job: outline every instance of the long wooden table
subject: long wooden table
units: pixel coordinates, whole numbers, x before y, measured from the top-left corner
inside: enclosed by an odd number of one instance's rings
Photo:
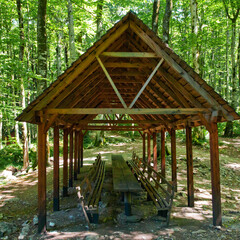
[[[122,156],[123,155],[112,155],[112,162],[113,182],[113,187],[114,191],[116,191],[120,192],[124,194],[125,214],[128,216],[132,215],[131,214],[131,201],[132,195],[131,197],[132,192],[137,192],[142,191],[142,189],[139,183],[135,177],[134,176],[127,164]]]

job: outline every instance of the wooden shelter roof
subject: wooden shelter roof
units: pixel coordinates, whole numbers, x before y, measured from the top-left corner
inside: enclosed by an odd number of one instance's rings
[[[183,60],[133,13],[131,11],[117,23],[98,41],[82,55],[54,82],[18,116],[17,120],[32,123],[37,123],[43,120],[47,121],[49,127],[55,125],[74,126],[82,129],[103,130],[128,130],[157,130],[163,128],[173,127],[177,129],[185,127],[186,125],[193,126],[205,125],[213,119],[218,122],[236,120],[240,118],[231,106],[218,94]],[[133,120],[128,122],[121,120],[115,121],[108,119],[101,121],[93,120],[99,114],[129,114]],[[123,126],[116,126],[116,123],[131,123],[139,125]],[[103,125],[90,125],[96,122]]]

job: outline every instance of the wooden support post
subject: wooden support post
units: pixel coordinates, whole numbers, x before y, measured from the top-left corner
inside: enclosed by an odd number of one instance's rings
[[[165,178],[165,167],[166,163],[165,154],[165,131],[163,128],[161,131],[161,173]]]
[[[213,225],[216,226],[221,226],[222,224],[221,202],[220,178],[219,156],[218,136],[218,132],[217,123],[213,122],[210,125],[210,151],[211,167],[211,171],[212,191],[212,197],[213,217]]]
[[[69,159],[69,187],[73,187],[73,129],[70,133],[70,144]]]
[[[80,155],[79,146],[79,131],[75,131],[75,144],[74,159],[74,180],[77,180],[78,168],[78,162],[80,161],[80,157],[79,153]]]
[[[82,132],[81,131],[81,136],[80,134],[81,140],[81,149],[80,147],[81,151],[81,155],[80,153],[81,159],[81,167],[83,167],[83,144],[84,136]],[[79,170],[80,172],[80,167]]]
[[[68,129],[64,129],[63,138],[63,197],[69,196],[68,195]]]
[[[145,139],[146,141],[146,135],[144,131],[143,134],[143,138],[142,136],[143,142],[143,162],[146,162],[146,144]]]
[[[153,158],[154,166],[154,170],[157,171],[157,136],[156,132],[153,132]]]
[[[46,230],[46,133],[44,130],[45,123],[40,123],[38,126],[38,231],[39,233],[47,231]]]
[[[176,133],[175,129],[172,128],[171,131],[171,152],[172,168],[172,180],[175,184],[176,188],[175,187],[175,191],[177,191],[177,171],[176,154]]]
[[[148,164],[152,163],[151,162],[151,137],[150,133],[147,133],[147,144],[148,158]]]
[[[60,127],[56,126],[54,128],[54,158],[53,175],[53,185],[54,183],[53,190],[53,211],[59,211],[59,128]]]
[[[188,207],[194,207],[194,193],[193,176],[193,163],[192,146],[192,128],[187,126],[186,129],[186,148],[187,166],[187,181],[188,199]]]

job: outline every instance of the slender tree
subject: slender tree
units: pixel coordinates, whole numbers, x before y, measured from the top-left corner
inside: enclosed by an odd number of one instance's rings
[[[69,60],[70,64],[69,65],[74,61],[76,60],[76,55],[75,42],[74,27],[73,12],[72,8],[72,4],[71,0],[68,0],[68,22],[69,38],[69,44],[70,56]]]
[[[38,55],[38,73],[43,79],[42,81],[38,81],[37,86],[37,91],[40,92],[44,89],[46,88],[47,84],[46,80],[47,76],[47,42],[46,23],[46,14],[47,0],[38,0],[38,7],[37,26],[37,35]]]
[[[198,17],[197,0],[190,0],[191,19],[192,35],[192,48],[193,66],[194,70],[198,73],[200,73],[200,66],[199,62],[200,54],[198,46],[198,31],[199,33]]]
[[[20,37],[19,52],[19,59],[21,64],[23,64],[24,56],[24,50],[25,46],[24,39],[24,29],[22,12],[21,7],[21,0],[17,0],[17,6],[19,25],[19,33]],[[28,134],[27,123],[25,122],[23,122],[22,132],[23,140],[23,168],[27,168],[29,164],[28,147]],[[22,104],[22,108],[25,109],[26,105],[26,100],[25,93],[24,82],[22,77],[20,77],[21,81],[21,90]]]
[[[98,0],[97,5],[97,11],[96,22],[97,26],[96,37],[97,41],[100,37],[102,32],[102,22],[103,8],[104,0]]]
[[[156,34],[158,30],[158,22],[159,16],[160,4],[160,0],[154,0],[153,4],[153,8],[152,21],[152,29]]]
[[[230,0],[230,2],[230,9],[228,5],[229,1],[225,0],[223,0],[223,2],[227,17],[231,22],[232,35],[231,40],[231,52],[232,76],[231,82],[232,87],[231,96],[232,100],[231,103],[234,109],[236,109],[238,105],[238,86],[237,73],[236,52],[236,25],[240,10],[240,2],[238,1]],[[227,137],[232,137],[233,135],[233,122],[227,122],[224,135]]]
[[[169,30],[171,15],[172,14],[173,2],[172,0],[166,0],[166,7],[164,16],[163,21],[163,36],[162,38],[164,42],[168,44],[169,42]]]

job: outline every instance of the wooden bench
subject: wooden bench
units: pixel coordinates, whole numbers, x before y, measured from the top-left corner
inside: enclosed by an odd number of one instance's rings
[[[78,196],[86,218],[88,222],[93,223],[98,223],[99,216],[98,209],[98,205],[101,197],[101,193],[104,179],[105,175],[105,162],[101,160],[101,155],[99,154],[96,159],[92,166],[87,175],[82,182],[76,189],[77,189]]]
[[[135,176],[141,184],[142,187],[147,191],[148,195],[148,200],[152,200],[158,211],[158,215],[164,217],[166,220],[167,227],[169,225],[171,209],[174,195],[175,185],[169,182],[159,173],[154,170],[153,167],[146,163],[142,162],[142,160],[138,158],[136,154],[134,152],[133,157],[133,159],[127,162],[129,166],[133,172]]]

